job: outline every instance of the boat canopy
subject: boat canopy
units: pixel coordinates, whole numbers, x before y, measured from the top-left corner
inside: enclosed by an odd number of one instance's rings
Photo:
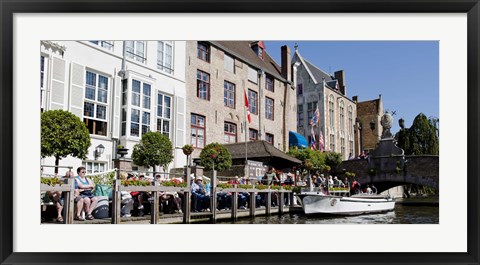
[[[294,146],[301,147],[305,148],[308,147],[308,142],[305,138],[305,137],[298,133],[291,131],[289,131],[289,146]]]

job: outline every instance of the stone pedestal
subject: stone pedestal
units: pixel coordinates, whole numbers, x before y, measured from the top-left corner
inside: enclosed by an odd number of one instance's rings
[[[130,159],[122,158],[120,159],[115,159],[113,160],[114,164],[114,167],[120,169],[120,171],[132,172],[132,160]]]
[[[369,160],[370,168],[374,168],[376,171],[387,172],[393,172],[403,170],[405,161],[404,154],[404,150],[395,145],[395,140],[392,138],[386,138],[380,140],[377,148],[371,152],[369,156]]]

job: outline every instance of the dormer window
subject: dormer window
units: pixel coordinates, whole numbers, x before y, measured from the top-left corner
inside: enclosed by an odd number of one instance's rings
[[[251,46],[254,51],[257,55],[257,56],[263,60],[264,59],[264,55],[265,45],[263,41],[259,41],[251,44]]]

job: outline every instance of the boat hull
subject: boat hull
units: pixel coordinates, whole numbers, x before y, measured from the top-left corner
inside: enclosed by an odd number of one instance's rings
[[[357,196],[347,197],[315,194],[307,195],[309,194],[301,196],[302,206],[305,214],[321,214],[344,215],[355,215],[393,211],[395,204],[395,200],[392,198],[376,195],[370,196]]]

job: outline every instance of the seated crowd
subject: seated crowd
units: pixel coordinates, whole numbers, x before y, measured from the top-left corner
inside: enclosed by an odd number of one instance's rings
[[[64,178],[74,178],[74,220],[79,221],[94,220],[95,211],[99,198],[94,192],[95,188],[95,184],[92,179],[86,176],[86,171],[85,167],[78,167],[76,177],[71,170],[67,171]],[[142,216],[151,212],[151,207],[153,199],[150,192],[140,191],[121,191],[121,217]],[[191,212],[197,212],[210,211],[211,207],[210,183],[206,177],[198,176],[195,178],[191,177]],[[182,213],[185,209],[184,196],[184,192],[159,192],[159,199],[160,205],[159,211],[165,214]],[[47,192],[44,197],[51,201],[56,207],[56,222],[63,222],[62,212],[63,210],[63,203],[62,192]],[[217,200],[216,209],[221,210],[231,209],[232,201],[232,192],[217,192]],[[269,167],[267,173],[261,178],[260,183],[267,185],[280,184],[280,180],[277,176],[273,167]],[[119,178],[123,180],[163,181],[160,175],[156,175],[155,178],[147,178],[143,175],[136,176],[122,172]],[[237,205],[238,209],[246,209],[250,203],[250,193],[246,192],[239,192],[237,195]],[[255,207],[266,207],[266,193],[255,193]],[[251,180],[246,177],[240,178],[236,176],[225,182],[231,184],[250,184]],[[279,203],[279,197],[277,192],[273,192],[271,196],[271,205],[276,207]],[[293,185],[293,175],[289,173],[283,183],[286,185]],[[285,204],[288,205],[288,196],[285,196]],[[256,178],[254,181],[258,183]]]

